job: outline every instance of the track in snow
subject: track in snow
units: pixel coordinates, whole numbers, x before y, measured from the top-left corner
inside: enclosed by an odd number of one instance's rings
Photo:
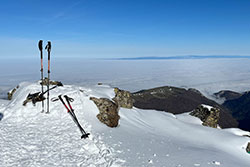
[[[0,123],[0,162],[1,166],[82,166],[100,166],[100,167],[119,166],[123,163],[113,155],[113,150],[102,142],[102,137],[97,134],[92,135],[87,139],[80,139],[80,132],[60,102],[51,104],[51,114],[40,113],[40,102],[35,107],[28,103],[26,107],[21,106],[20,103],[14,100],[9,104],[0,109],[5,114],[5,118]],[[80,123],[84,129],[92,134],[91,127],[84,118],[82,112],[84,109],[78,103],[82,102],[76,100],[72,105],[77,107],[75,111]],[[58,94],[66,91],[67,94],[74,95],[74,98],[79,99],[78,94],[72,87],[67,89],[63,88],[59,88],[54,92],[54,96]],[[16,95],[16,99],[21,99],[26,93],[22,92]],[[35,85],[33,89],[38,91]]]

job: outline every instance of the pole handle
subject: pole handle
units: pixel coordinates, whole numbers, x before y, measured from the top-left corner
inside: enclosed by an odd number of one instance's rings
[[[42,52],[43,48],[43,40],[39,40],[38,47],[41,52]]]
[[[50,60],[50,56],[51,48],[51,42],[49,40],[45,48],[48,52],[48,60]]]

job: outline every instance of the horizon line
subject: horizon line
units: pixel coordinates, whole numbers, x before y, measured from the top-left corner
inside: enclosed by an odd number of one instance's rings
[[[219,59],[221,58],[228,59],[245,58],[249,59],[250,57],[250,56],[231,55],[207,55],[203,56],[195,55],[187,55],[185,56],[169,56],[163,57],[165,56],[158,56],[160,57],[156,56],[142,57],[134,57],[128,58],[130,57],[118,58],[110,58],[110,60],[163,60],[180,59]]]

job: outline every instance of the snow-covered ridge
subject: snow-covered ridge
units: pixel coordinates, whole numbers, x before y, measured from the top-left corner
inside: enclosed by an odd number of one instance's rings
[[[217,129],[201,126],[200,120],[187,114],[175,115],[168,113],[151,110],[143,110],[135,108],[131,109],[125,109],[121,108],[119,113],[121,117],[118,128],[110,128],[99,122],[96,116],[99,112],[96,106],[89,98],[93,96],[98,98],[102,97],[111,99],[115,96],[113,88],[105,85],[95,85],[91,87],[83,87],[71,85],[67,85],[55,89],[50,92],[50,97],[56,97],[61,94],[66,94],[75,99],[72,105],[78,118],[80,123],[86,131],[91,133],[90,139],[80,140],[80,133],[63,106],[59,101],[50,104],[51,110],[50,114],[41,113],[41,102],[34,106],[29,102],[26,107],[21,105],[29,93],[35,93],[40,91],[40,85],[37,83],[21,83],[19,88],[14,95],[11,101],[0,104],[0,112],[4,114],[3,118],[0,122],[0,164],[3,166],[109,166],[164,166],[168,167],[183,166],[200,166],[204,167],[217,166],[233,167],[237,166],[246,167],[250,165],[250,155],[245,150],[250,138],[241,135],[250,135],[249,133],[238,129]]]

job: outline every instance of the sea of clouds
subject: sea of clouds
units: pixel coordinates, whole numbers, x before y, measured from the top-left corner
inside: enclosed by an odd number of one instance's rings
[[[111,60],[89,59],[74,58],[52,59],[51,62],[51,79],[61,81],[65,84],[90,85],[100,83],[106,84],[128,90],[134,92],[144,89],[167,85],[186,88],[195,88],[199,90],[207,96],[210,96],[214,93],[221,90],[231,90],[241,92],[250,90],[250,59],[245,58],[233,59],[189,59],[167,60]],[[26,81],[31,82],[38,81],[40,78],[40,59],[5,59],[0,61],[0,96],[4,97],[7,91],[22,82]],[[44,76],[47,76],[47,64],[44,60]]]

